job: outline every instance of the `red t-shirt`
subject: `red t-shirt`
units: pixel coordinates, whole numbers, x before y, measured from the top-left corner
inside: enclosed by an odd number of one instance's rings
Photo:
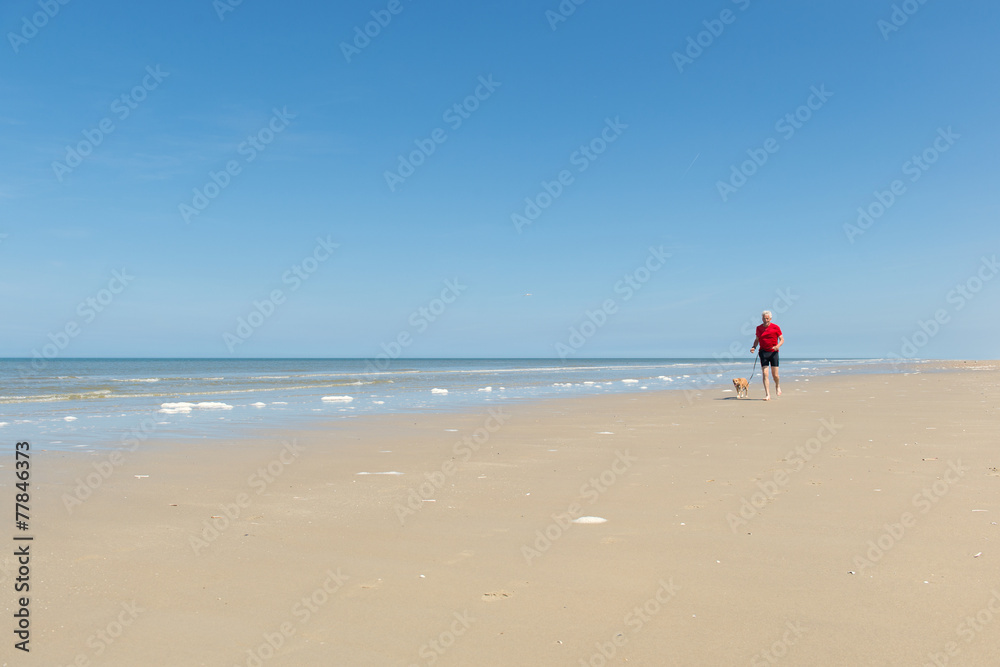
[[[756,329],[756,335],[759,340],[761,350],[767,352],[772,351],[778,343],[778,339],[782,334],[780,327],[772,322],[768,325],[759,325]]]

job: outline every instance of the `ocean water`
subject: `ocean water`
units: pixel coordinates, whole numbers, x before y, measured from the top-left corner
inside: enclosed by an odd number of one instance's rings
[[[0,359],[0,435],[9,440],[29,440],[37,447],[53,449],[102,449],[122,446],[130,438],[202,438],[237,437],[259,427],[304,426],[316,422],[387,413],[466,410],[508,402],[566,396],[679,389],[726,389],[734,376],[750,377],[752,358],[737,362],[696,359],[633,359],[629,360],[449,359],[394,360],[382,371],[361,359],[58,359],[41,362],[21,359]],[[888,364],[875,360],[782,360],[783,381],[804,380],[817,375],[885,370]]]

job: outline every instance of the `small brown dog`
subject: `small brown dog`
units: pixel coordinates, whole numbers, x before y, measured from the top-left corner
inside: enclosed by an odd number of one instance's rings
[[[749,384],[747,379],[743,378],[739,378],[732,380],[737,393],[737,398],[744,398],[748,396],[748,388]]]

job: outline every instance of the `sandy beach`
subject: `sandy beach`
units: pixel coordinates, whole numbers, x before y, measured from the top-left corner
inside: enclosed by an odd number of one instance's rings
[[[14,557],[10,548],[2,556],[7,626],[0,665],[244,666],[373,665],[987,665],[1000,663],[1000,451],[1000,365],[996,361],[931,364],[921,373],[841,375],[802,381],[786,376],[781,398],[765,404],[757,377],[746,401],[728,390],[664,391],[519,403],[455,414],[433,413],[360,418],[302,432],[263,433],[249,440],[138,441],[134,451],[32,452],[31,654],[12,650]],[[12,452],[3,463],[3,492],[13,504]]]

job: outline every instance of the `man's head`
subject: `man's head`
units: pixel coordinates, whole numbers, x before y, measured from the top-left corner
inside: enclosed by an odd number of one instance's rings
[[[768,310],[764,310],[762,313],[762,322],[765,326],[770,323],[772,319],[772,313]]]

